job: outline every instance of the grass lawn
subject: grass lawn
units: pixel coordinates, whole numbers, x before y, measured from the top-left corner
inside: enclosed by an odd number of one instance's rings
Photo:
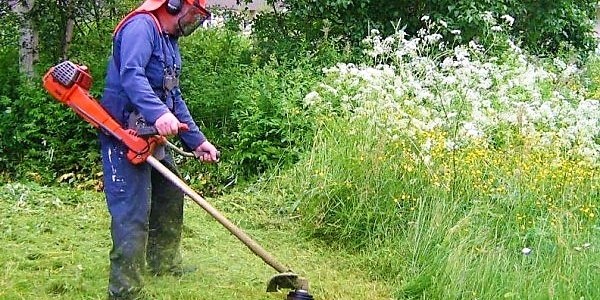
[[[109,217],[102,193],[73,190],[66,188],[52,188],[29,184],[10,183],[0,188],[0,299],[105,299],[108,270],[108,255],[111,245],[109,233]],[[265,264],[192,201],[186,201],[183,252],[186,263],[198,267],[198,271],[179,278],[170,276],[160,277],[145,276],[146,291],[155,299],[284,299],[287,292],[269,294],[265,292],[267,282],[276,272]],[[240,225],[265,248],[299,274],[308,278],[311,283],[311,293],[318,299],[391,299],[390,288],[379,282],[371,281],[352,255],[311,242],[299,237],[293,223],[289,221],[269,219],[261,212],[236,205],[237,209],[228,209],[227,216]],[[216,199],[216,207],[228,207],[229,198]]]

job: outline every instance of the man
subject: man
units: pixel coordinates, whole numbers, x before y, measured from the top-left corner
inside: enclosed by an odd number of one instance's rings
[[[113,41],[113,52],[108,65],[105,88],[102,100],[103,107],[125,127],[136,129],[138,125],[155,126],[160,135],[167,136],[178,134],[183,143],[193,151],[199,159],[205,162],[217,162],[218,151],[204,136],[195,123],[183,99],[178,85],[181,68],[181,58],[178,46],[178,38],[190,34],[210,15],[205,8],[205,0],[146,0],[143,4],[123,19],[115,29]],[[108,292],[110,299],[134,299],[139,296],[142,286],[141,273],[147,263],[151,273],[156,275],[171,274],[177,275],[182,273],[180,246],[183,215],[183,193],[166,179],[147,164],[133,165],[126,158],[126,147],[110,135],[100,134],[106,196],[108,208],[111,215],[111,232],[113,244],[110,254],[110,272]],[[168,168],[177,173],[173,158],[163,150],[154,153]],[[188,124],[189,130],[184,132],[179,131],[182,123]]]

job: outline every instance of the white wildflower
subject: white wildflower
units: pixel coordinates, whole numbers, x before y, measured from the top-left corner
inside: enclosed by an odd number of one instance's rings
[[[445,76],[442,80],[443,83],[447,85],[454,85],[457,81],[456,77],[454,76]]]
[[[452,151],[458,149],[458,146],[454,140],[447,139],[449,140],[446,140],[444,145],[447,151]]]
[[[506,14],[500,17],[502,18],[500,19],[504,19],[506,23],[510,26],[512,26],[514,22],[514,18],[511,16]]]
[[[433,34],[425,36],[424,37],[425,42],[430,43],[434,43],[442,39],[444,37],[440,34],[436,34],[438,33],[434,34]]]
[[[431,166],[432,164],[432,159],[431,155],[426,155],[422,157],[422,159],[423,163],[427,166]]]
[[[495,25],[496,24],[496,20],[493,15],[492,12],[488,11],[485,11],[481,16],[485,22],[491,25]]]
[[[454,59],[453,61],[452,57],[446,57],[442,62],[440,65],[442,68],[443,69],[448,69],[453,67],[454,65]]]
[[[559,70],[563,70],[566,69],[567,65],[562,59],[558,58],[554,58],[553,61],[554,66],[556,66]]]
[[[477,127],[473,122],[468,122],[463,125],[463,129],[464,133],[467,137],[478,138],[484,137],[483,136],[483,134]]]
[[[468,60],[469,55],[470,56],[469,52],[465,49],[459,46],[460,47],[456,47],[454,53],[455,56],[457,61]]]
[[[461,34],[461,30],[455,29],[453,30],[450,31],[450,32],[455,35],[459,35]]]
[[[430,152],[431,149],[433,144],[432,140],[429,138],[427,138],[425,142],[421,145],[421,149],[425,152]]]
[[[523,55],[520,48],[508,39],[512,51],[507,60],[490,58],[487,50],[476,42],[446,50],[446,55],[433,59],[426,55],[438,46],[432,42],[442,39],[440,35],[423,29],[419,38],[406,39],[400,30],[390,37],[372,36],[368,39],[369,50],[365,54],[376,55],[373,66],[360,66],[340,63],[323,71],[327,79],[317,86],[317,92],[309,92],[304,99],[305,105],[328,110],[333,109],[335,104],[349,120],[365,119],[393,139],[402,139],[406,136],[417,139],[426,131],[446,131],[454,124],[460,124],[458,134],[445,135],[448,139],[440,145],[451,151],[469,143],[470,139],[488,140],[498,127],[516,125],[535,150],[563,148],[565,154],[580,158],[580,163],[600,165],[600,147],[597,143],[597,134],[600,130],[600,100],[585,99],[582,93],[559,90],[545,84],[565,76],[571,77],[581,71],[576,66],[557,59],[554,63],[556,72],[549,72]],[[433,148],[432,141],[420,140],[421,160],[429,161],[427,150]],[[502,20],[511,23],[511,19],[503,15]],[[391,58],[390,64],[382,63]]]
[[[420,39],[416,38],[405,42],[404,45],[404,46],[408,53],[412,52],[416,52],[418,49],[418,45],[420,41]]]
[[[563,78],[567,78],[575,74],[579,71],[578,67],[574,64],[570,64],[566,66],[566,67],[561,74],[561,75]]]
[[[337,95],[338,93],[337,89],[329,85],[321,83],[319,86],[320,87],[329,92],[333,94],[333,95]]]
[[[474,50],[480,52],[484,50],[484,47],[476,42],[474,41],[470,41],[469,43],[469,47]]]
[[[516,45],[515,45],[513,41],[509,38],[508,40],[507,38],[507,42],[510,48],[516,53],[521,53],[522,51],[522,49]]]
[[[312,106],[321,99],[318,93],[314,91],[313,91],[309,93],[304,97],[304,104],[307,106]]]

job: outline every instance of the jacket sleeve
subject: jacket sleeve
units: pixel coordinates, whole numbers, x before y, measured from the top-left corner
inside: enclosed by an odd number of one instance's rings
[[[179,135],[184,144],[188,147],[193,150],[195,149],[206,140],[204,135],[199,128],[193,119],[185,102],[182,98],[181,93],[178,88],[174,98],[174,114],[180,122],[188,124],[189,130],[186,132],[181,132]]]
[[[151,57],[155,43],[159,42],[159,37],[153,21],[140,15],[135,17],[125,26],[120,30],[121,42],[119,55],[120,57],[120,68],[119,72],[123,89],[134,106],[149,124],[154,124],[158,118],[169,111],[167,107],[154,92],[146,76],[146,67]]]

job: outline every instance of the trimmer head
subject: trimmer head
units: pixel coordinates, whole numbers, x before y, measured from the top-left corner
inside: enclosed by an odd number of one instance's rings
[[[310,295],[308,291],[309,285],[307,279],[300,277],[296,274],[291,272],[285,272],[274,275],[270,280],[267,287],[267,292],[276,292],[282,289],[288,289],[292,290],[288,294],[286,300],[313,300],[314,298]]]
[[[286,300],[312,300],[314,299],[313,296],[308,293],[308,291],[302,290],[295,290],[289,292],[286,298]]]
[[[285,273],[280,273],[273,276],[270,278],[267,288],[267,292],[276,292],[281,289],[302,290],[308,291],[308,281],[304,278],[298,276],[297,274],[289,272],[283,272]]]

